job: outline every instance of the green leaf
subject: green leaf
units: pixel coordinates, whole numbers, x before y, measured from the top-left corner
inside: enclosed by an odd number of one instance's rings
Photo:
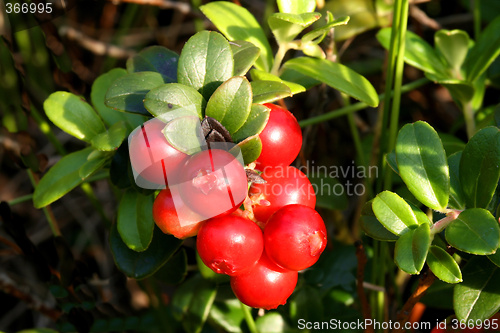
[[[399,175],[399,168],[397,162],[395,150],[393,150],[393,151],[387,154],[386,157],[386,161],[389,166],[395,173]]]
[[[169,143],[176,149],[189,155],[201,151],[203,146],[206,146],[206,142],[203,135],[199,118],[196,116],[183,116],[185,117],[176,118],[168,123],[166,125],[162,131]]]
[[[229,282],[230,277],[228,275],[224,274],[220,274],[215,272],[210,268],[204,264],[201,258],[198,253],[197,251],[196,254],[196,260],[198,269],[200,273],[204,279],[210,280],[216,283],[220,283]]]
[[[181,321],[185,315],[187,311],[192,298],[193,298],[195,287],[203,281],[203,278],[198,274],[195,275],[187,280],[176,289],[172,297],[172,303],[171,301],[172,309],[172,314],[176,320]]]
[[[270,109],[263,105],[259,104],[252,104],[250,112],[244,124],[236,131],[231,135],[233,141],[237,143],[249,137],[260,134],[265,127],[268,121],[270,113]]]
[[[447,76],[440,75],[436,75],[431,73],[425,73],[425,76],[430,80],[437,84],[441,85],[448,89],[454,100],[459,106],[459,107],[463,109],[466,103],[470,101],[474,96],[474,86],[470,83],[466,81],[452,78],[450,78]]]
[[[216,90],[208,101],[205,115],[214,118],[220,122],[230,133],[234,133],[243,126],[250,112],[252,101],[252,87],[246,78],[242,76],[237,76],[231,78],[225,82]]]
[[[337,63],[322,59],[300,57],[289,60],[285,63],[284,67],[297,71],[314,79],[325,83],[331,87],[347,94],[373,107],[377,106],[379,102],[378,96],[375,90],[369,81],[365,78],[352,70],[346,66]]]
[[[348,201],[345,188],[337,179],[329,175],[325,172],[314,172],[311,174],[307,174],[308,178],[316,193],[316,206],[333,210],[345,210],[348,206]]]
[[[500,178],[500,130],[495,127],[486,127],[475,134],[467,144],[463,152],[460,162],[460,181],[465,199],[466,205],[469,208],[477,207],[486,208],[491,200]]]
[[[434,75],[440,74],[446,77],[448,71],[445,65],[435,51],[427,42],[411,31],[406,31],[405,44],[405,50],[404,59],[406,63],[427,73],[436,74]],[[382,28],[377,34],[377,38],[384,48],[389,49],[390,45],[391,28]]]
[[[448,254],[445,250],[438,246],[432,245],[429,250],[427,257],[427,263],[429,267],[436,277],[441,280],[445,282],[453,284],[457,283],[462,282],[462,274],[460,268],[457,263],[450,254]]]
[[[300,14],[282,13],[274,13],[268,18],[268,23],[279,45],[285,44],[291,42],[300,32],[312,24],[316,21],[321,17],[321,13],[304,13]]]
[[[393,192],[385,191],[378,194],[373,201],[372,208],[375,215],[382,225],[388,230],[394,234],[400,236],[412,229],[416,228],[418,225],[417,219],[413,211],[406,201]]]
[[[96,151],[92,151],[89,155],[86,162],[80,167],[78,175],[82,179],[86,179],[104,166],[109,160],[112,156],[109,152]]]
[[[177,68],[179,56],[178,54],[162,46],[155,45],[145,48],[135,55],[127,60],[126,68],[129,73],[147,71],[160,73],[164,78],[165,82],[177,82]]]
[[[259,57],[260,53],[260,49],[253,44],[249,42],[245,41],[234,41],[229,43],[233,54],[234,66],[233,76],[240,76],[245,75]]]
[[[210,322],[215,322],[217,326],[221,327],[224,332],[238,333],[242,333],[244,331],[242,330],[244,319],[245,321],[244,313],[242,309],[240,301],[234,298],[232,299],[226,299],[223,301],[216,300],[213,304],[210,311],[209,318]]]
[[[489,255],[487,256],[489,260],[497,266],[500,267],[500,251],[498,248],[496,252],[494,253],[496,254]]]
[[[467,55],[469,46],[469,36],[466,31],[460,30],[440,30],[436,32],[434,37],[435,41],[435,46],[437,50],[444,58],[450,66],[458,73]]]
[[[91,142],[92,145],[95,149],[103,151],[113,151],[117,149],[121,144],[126,137],[127,133],[126,125],[124,121],[119,121],[112,126],[106,131],[94,136]]]
[[[463,67],[465,72],[466,78],[469,82],[473,82],[485,72],[490,65],[500,54],[500,34],[497,33],[500,31],[500,17],[498,17],[490,23],[481,33],[475,44],[469,52],[465,60]]]
[[[438,133],[439,136],[442,142],[444,148],[448,157],[453,154],[457,152],[461,152],[465,147],[465,143],[461,140],[455,136],[447,133]]]
[[[289,82],[298,86],[305,90],[313,87],[320,84],[322,82],[300,72],[284,66],[281,69],[280,79],[281,78],[285,84],[289,85],[289,86],[294,94],[295,88],[287,83]],[[270,80],[267,77],[266,80]],[[265,78],[260,78],[263,79]],[[301,92],[303,91],[298,91]]]
[[[93,108],[81,98],[69,92],[58,91],[53,93],[45,100],[43,105],[46,115],[54,124],[67,133],[83,141],[90,142],[94,136],[105,131],[104,124]]]
[[[307,91],[305,87],[299,84],[292,82],[283,80],[279,77],[269,73],[255,69],[252,69],[251,74],[252,80],[255,81],[261,80],[264,81],[276,81],[284,84],[287,85],[290,90],[291,95],[292,95]]]
[[[280,12],[283,13],[287,13],[298,14],[312,12],[315,10],[316,4],[316,0],[277,0],[277,4]]]
[[[196,89],[207,101],[214,91],[225,81],[232,77],[234,67],[232,51],[228,42],[222,35],[216,32],[201,31],[190,38],[183,47],[179,60],[178,73],[178,83],[186,85]]]
[[[153,89],[146,94],[144,101],[145,108],[154,116],[166,123],[175,118],[184,116],[193,115],[201,119],[206,105],[206,102],[202,95],[194,88],[182,84],[174,83],[170,83],[159,86]]]
[[[496,220],[489,211],[479,208],[472,208],[464,211],[446,228],[445,233],[446,239],[450,245],[461,251],[478,255],[486,255],[495,253],[500,245],[500,228]]]
[[[162,233],[160,229],[155,225],[152,240],[148,248],[142,252],[137,252],[129,248],[123,241],[115,223],[110,232],[109,241],[114,260],[118,268],[129,277],[136,279],[143,279],[153,274],[159,269],[168,261],[181,245],[182,241],[172,236]]]
[[[265,33],[253,15],[246,9],[233,3],[225,1],[214,1],[200,7],[200,9],[217,28],[222,33],[230,40],[243,40],[252,43],[260,49],[260,55],[255,64],[256,68],[265,71],[269,71],[273,60],[272,50]]]
[[[364,232],[369,236],[375,239],[382,241],[396,241],[399,237],[388,231],[379,221],[376,217],[372,209],[373,199],[364,205],[361,215],[360,220],[360,225]]]
[[[91,100],[94,108],[108,126],[111,126],[120,121],[126,121],[128,130],[128,132],[139,126],[148,119],[144,117],[136,114],[119,112],[105,105],[105,100],[106,92],[115,80],[127,74],[127,70],[120,68],[115,68],[101,75],[96,79],[92,85],[91,94]]]
[[[429,223],[418,225],[418,228],[410,230],[404,234],[396,241],[395,248],[395,261],[398,267],[409,274],[418,274],[422,269],[424,265],[431,242],[430,228]]]
[[[253,103],[258,103],[258,104],[274,102],[274,101],[288,97],[292,95],[290,88],[286,84],[276,81],[267,81],[257,80],[251,82],[251,86],[253,94]]]
[[[411,202],[407,200],[405,200],[408,204],[412,210],[416,217],[417,221],[417,222],[419,225],[424,224],[428,224],[431,226],[432,226],[432,222],[430,221],[428,217],[420,208],[416,206]]]
[[[283,333],[287,331],[287,325],[284,319],[280,313],[276,312],[269,312],[262,316],[257,318],[256,322],[257,332],[264,332]]]
[[[329,31],[335,27],[343,25],[347,25],[350,19],[350,16],[344,16],[338,19],[333,20],[325,25],[315,29],[305,34],[301,39],[301,44],[306,44],[310,42],[317,44],[322,41],[324,37]]]
[[[165,283],[171,285],[177,285],[184,281],[188,273],[187,270],[187,262],[188,260],[186,250],[182,248],[167,262],[154,274],[154,278],[162,283]]]
[[[201,280],[196,286],[185,316],[182,322],[185,330],[189,333],[200,333],[207,318],[210,312],[211,307],[215,299],[217,290],[214,284],[206,280]]]
[[[428,124],[421,121],[410,124],[406,124],[399,132],[396,144],[396,156],[400,175],[410,191],[420,202],[427,206],[436,210],[442,211],[446,209],[449,196],[449,171],[445,152],[438,135],[434,129]]]
[[[296,289],[288,303],[290,311],[290,317],[292,320],[292,322],[297,322],[301,319],[307,322],[317,322],[323,320],[323,304],[321,300],[321,295],[317,289],[309,285],[306,284],[301,287]]]
[[[244,164],[246,165],[254,161],[259,157],[262,150],[262,143],[260,138],[257,134],[253,136],[249,137],[242,141],[237,144],[237,146],[241,151],[243,158]]]
[[[493,265],[487,258],[477,257],[473,257],[463,269],[463,283],[456,285],[454,289],[454,310],[458,320],[465,321],[471,320],[475,321],[478,320],[483,321],[494,315],[500,308],[500,284],[497,282],[500,281],[500,267]]]
[[[65,156],[49,169],[49,171],[44,175],[35,189],[33,197],[33,201],[35,208],[41,208],[46,206],[60,198],[81,183],[84,179],[80,178],[79,174],[79,170],[82,165],[87,162],[87,158],[93,150],[90,146],[85,149],[71,153]]]
[[[462,152],[460,151],[448,157],[448,161],[450,177],[450,195],[448,204],[450,208],[460,210],[465,210],[465,203],[464,196],[460,182],[460,172],[459,168],[462,154]]]
[[[147,196],[140,194],[133,190],[127,190],[122,197],[118,208],[117,219],[117,228],[124,243],[132,250],[139,252],[146,250],[150,244],[153,236],[154,222],[152,214],[153,196],[149,195]]]
[[[110,107],[116,110],[123,111],[145,115],[150,115],[148,111],[145,109],[143,101],[147,93],[152,89],[164,84],[165,82],[163,77],[161,74],[154,72],[138,72],[125,75],[115,80],[108,90],[106,94],[105,104]]]

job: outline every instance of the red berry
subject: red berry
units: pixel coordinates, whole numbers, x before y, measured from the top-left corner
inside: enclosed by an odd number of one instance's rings
[[[201,226],[202,218],[200,215],[194,212],[184,204],[178,194],[175,195],[175,204],[174,201],[174,197],[169,189],[165,189],[160,191],[153,204],[153,218],[157,226],[166,234],[171,234],[177,238],[182,239],[188,238],[196,235]]]
[[[247,219],[241,217],[230,215],[210,219],[203,224],[197,236],[197,249],[200,257],[204,263],[216,273],[234,276],[247,272],[257,263],[263,252],[263,238],[261,229],[253,222]]]
[[[287,269],[299,271],[309,267],[316,263],[327,244],[327,234],[325,225],[321,217],[318,212],[311,208],[303,205],[294,204],[286,206],[274,213],[267,223],[264,229],[264,242],[265,250],[270,259],[279,265]]]
[[[235,294],[240,301],[249,306],[256,308],[274,309],[281,305],[285,304],[288,298],[293,292],[298,280],[298,273],[295,271],[284,270],[273,263],[264,253],[258,262],[250,272],[239,276],[231,277],[230,281],[232,289]]]
[[[239,207],[246,197],[248,188],[246,174],[243,165],[231,154],[223,150],[215,149],[209,149],[193,155],[186,163],[182,170],[181,182],[179,185],[179,190],[183,199],[190,208],[206,218],[209,218],[229,213],[235,210]]]
[[[262,152],[256,162],[258,169],[262,170],[267,167],[274,166],[281,166],[290,165],[298,155],[300,151],[302,143],[302,133],[299,125],[295,117],[287,110],[273,104],[263,104],[271,109],[269,119],[264,129],[259,135],[262,142]]]
[[[306,175],[296,168],[291,166],[284,166],[282,167],[266,168],[261,175],[266,182],[265,184],[253,184],[250,189],[249,194],[253,199],[257,201],[253,209],[254,214],[256,219],[265,223],[271,216],[275,212],[286,205],[295,204],[301,204],[309,207],[314,208],[316,203],[316,197],[312,186]],[[264,200],[261,205],[258,201]]]
[[[179,165],[185,162],[188,157],[188,155],[176,149],[170,145],[161,131],[165,125],[161,120],[154,118],[145,123],[139,128],[131,134],[129,145],[129,151],[131,163],[134,170],[143,178],[149,182],[160,185],[167,185],[165,175],[169,178],[174,175]]]

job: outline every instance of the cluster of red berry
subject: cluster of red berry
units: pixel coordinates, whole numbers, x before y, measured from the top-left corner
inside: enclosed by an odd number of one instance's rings
[[[158,120],[146,123],[141,132],[134,133],[129,143],[132,165],[148,181],[167,184],[167,176],[177,173],[175,191],[169,186],[160,192],[153,205],[153,218],[162,231],[181,239],[197,235],[197,250],[202,261],[215,272],[229,275],[233,291],[242,302],[253,307],[272,309],[284,304],[295,288],[299,271],[308,268],[316,262],[327,245],[327,233],[323,220],[315,210],[316,197],[311,183],[301,171],[289,165],[298,156],[302,143],[301,130],[294,116],[288,111],[272,104],[266,104],[271,110],[268,123],[260,135],[262,151],[251,172],[258,175],[259,180],[248,185],[247,173],[240,162],[229,152],[218,149],[208,149],[189,156],[178,151],[168,143],[161,131],[164,124]],[[239,209],[242,204],[245,210]]]

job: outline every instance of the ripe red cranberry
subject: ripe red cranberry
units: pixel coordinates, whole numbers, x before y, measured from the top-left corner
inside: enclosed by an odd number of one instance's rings
[[[312,186],[306,175],[296,168],[291,166],[284,166],[280,167],[266,168],[261,176],[267,182],[263,184],[252,184],[249,191],[249,196],[257,202],[253,207],[253,211],[256,219],[265,223],[274,212],[287,205],[294,204],[301,204],[309,207],[314,208],[316,203],[316,197]],[[259,200],[265,200],[263,204],[259,204]],[[268,206],[265,201],[269,202]]]
[[[197,237],[197,250],[200,257],[204,263],[216,273],[234,276],[247,272],[257,263],[263,252],[263,238],[261,229],[253,222],[247,219],[238,216],[230,215],[209,219],[202,226]]]
[[[295,271],[286,270],[278,266],[271,261],[265,253],[264,253],[256,265],[248,273],[237,276],[231,277],[230,282],[233,291],[237,297],[242,303],[255,308],[274,309],[281,305],[285,304],[288,298],[293,292],[297,283],[298,277],[298,273]]]
[[[303,205],[294,204],[283,207],[271,216],[264,229],[264,244],[265,250],[270,259],[280,266],[292,270],[299,271],[309,267],[316,263],[327,244],[327,233],[325,225],[321,217],[318,212],[311,208]]]
[[[134,170],[143,178],[149,182],[160,185],[167,185],[167,180],[165,177],[173,176],[178,167],[187,160],[188,155],[172,147],[161,132],[165,125],[161,120],[154,118],[145,123],[139,128],[131,134],[129,145],[129,151],[131,163]]]
[[[299,125],[295,117],[287,110],[273,104],[263,104],[271,109],[269,119],[264,129],[259,135],[262,142],[262,151],[258,159],[255,161],[259,170],[272,166],[283,166],[290,165],[299,154],[302,144],[302,133]]]
[[[156,224],[164,233],[174,235],[176,238],[183,239],[194,236],[198,233],[203,219],[200,215],[194,212],[183,203],[179,195],[175,194],[176,199],[174,204],[174,197],[168,188],[160,191],[153,204],[153,218]]]
[[[239,207],[246,197],[248,187],[246,173],[242,164],[231,153],[218,149],[210,149],[198,153],[192,156],[186,163],[182,169],[181,182],[179,185],[179,190],[184,201],[193,210],[206,218],[209,218],[229,213],[235,210]]]

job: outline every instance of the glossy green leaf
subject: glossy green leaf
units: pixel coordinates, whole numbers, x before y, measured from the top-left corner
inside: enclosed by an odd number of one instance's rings
[[[225,299],[222,301],[216,300],[213,304],[210,311],[209,316],[209,322],[215,322],[217,326],[222,328],[226,332],[237,333],[241,333],[244,331],[242,330],[244,319],[245,321],[244,313],[242,309],[240,301],[237,299],[234,298],[230,299]]]
[[[184,248],[182,248],[169,260],[154,274],[154,278],[162,283],[165,283],[171,285],[177,285],[184,281],[188,273],[187,270],[188,259],[186,251]]]
[[[87,162],[88,155],[93,151],[91,147],[86,148],[69,154],[60,159],[56,164],[49,169],[47,173],[43,176],[35,189],[33,196],[33,201],[35,208],[41,208],[57,200],[81,183],[84,179],[80,178],[79,174],[79,170],[82,165]]]
[[[269,71],[273,60],[272,51],[266,35],[254,16],[246,9],[233,3],[225,1],[214,1],[200,7],[200,9],[217,28],[222,33],[230,40],[243,40],[252,43],[260,49],[260,55],[255,64],[256,68],[265,71]]]
[[[197,152],[201,151],[203,146],[206,146],[206,142],[203,135],[199,118],[196,116],[183,116],[175,119],[166,124],[162,132],[165,136],[168,142],[175,148],[180,151],[190,155]]]
[[[408,204],[412,210],[415,215],[417,222],[419,225],[424,224],[428,224],[431,226],[432,226],[432,222],[431,222],[426,214],[418,207],[411,202],[407,200],[405,200]]]
[[[457,283],[462,282],[462,274],[460,268],[457,263],[450,254],[448,254],[445,250],[438,246],[434,245],[430,247],[429,252],[427,256],[427,263],[429,267],[436,277],[441,280],[445,282],[453,284]]]
[[[378,220],[373,212],[372,207],[372,202],[374,201],[369,201],[364,205],[360,219],[360,225],[363,231],[369,236],[375,239],[382,241],[396,241],[399,237],[392,233],[387,230]]]
[[[352,70],[346,66],[337,63],[322,59],[300,57],[289,60],[285,63],[284,67],[297,71],[314,79],[325,83],[331,87],[347,94],[373,107],[377,106],[379,102],[378,96],[375,90],[369,81],[365,78]]]
[[[93,108],[85,101],[81,98],[69,92],[58,91],[53,93],[45,100],[43,105],[46,115],[54,124],[67,133],[83,141],[90,142],[94,136],[105,131],[104,124]]]
[[[445,230],[445,236],[448,243],[457,249],[469,253],[479,255],[486,255],[495,253],[500,245],[500,228],[498,223],[488,210],[478,208],[473,208],[463,211]]]
[[[118,208],[117,219],[117,228],[124,243],[131,249],[138,252],[146,250],[151,242],[153,236],[154,222],[152,214],[153,196],[151,195],[146,196],[138,193],[133,190],[127,190],[122,197]]]
[[[413,211],[406,201],[393,192],[385,191],[378,194],[373,201],[372,208],[375,215],[382,225],[388,230],[394,234],[400,236],[412,229],[416,228],[418,225],[417,219]]]
[[[207,318],[210,312],[211,307],[215,299],[217,290],[215,285],[209,281],[205,280],[201,280],[195,287],[193,296],[190,302],[185,316],[182,322],[184,329],[189,333],[200,333]]]
[[[268,103],[273,102],[280,99],[291,96],[291,91],[289,87],[285,84],[277,81],[266,81],[258,80],[251,82],[251,86],[253,93],[253,103],[259,103],[257,104]]]
[[[323,320],[323,304],[321,300],[322,297],[317,289],[309,285],[305,284],[301,288],[297,288],[287,304],[289,307],[290,317],[292,320],[292,322],[297,322],[301,319],[307,322],[315,322]]]
[[[437,84],[441,85],[448,89],[454,100],[459,106],[459,107],[463,109],[466,103],[470,101],[474,96],[474,86],[470,83],[466,81],[458,79],[450,78],[447,76],[441,75],[437,75],[430,73],[425,73],[426,77],[430,80]]]
[[[196,89],[207,101],[214,91],[225,81],[229,79],[233,75],[234,65],[232,52],[228,41],[220,34],[216,32],[201,31],[190,38],[183,47],[179,60],[178,73],[178,83],[186,85]]]
[[[447,69],[445,64],[441,60],[434,49],[427,42],[411,31],[406,31],[405,44],[405,50],[404,59],[406,63],[427,73],[436,74],[443,74],[446,78]],[[382,28],[377,34],[377,38],[384,48],[389,49],[390,45],[391,28]]]
[[[444,58],[451,67],[458,72],[464,61],[467,55],[469,46],[469,37],[466,31],[460,30],[440,30],[436,32],[434,37],[435,41],[435,46],[437,50]]]
[[[260,49],[253,44],[249,42],[245,41],[233,41],[229,43],[233,54],[234,66],[233,76],[238,76],[245,75],[259,57],[260,53]]]
[[[345,188],[337,179],[319,171],[307,175],[316,195],[316,206],[333,210],[345,210],[348,206],[348,201]]]
[[[415,229],[410,230],[404,234],[396,241],[395,248],[395,262],[399,268],[409,274],[418,274],[423,268],[431,242],[430,228],[429,224],[421,224]]]
[[[116,110],[123,111],[145,115],[150,115],[144,106],[143,101],[146,95],[150,90],[166,83],[162,75],[156,72],[136,72],[119,77],[109,88],[106,94],[105,103],[107,106]]]
[[[489,255],[487,256],[489,260],[497,266],[500,267],[500,251],[498,248],[496,252],[494,253],[496,254]]]
[[[173,295],[171,304],[172,308],[172,313],[175,319],[181,321],[187,312],[190,302],[193,297],[195,288],[198,284],[202,283],[203,279],[198,273],[187,280],[176,289]]]
[[[500,34],[497,32],[500,31],[500,17],[498,17],[490,23],[481,33],[475,44],[469,52],[463,66],[467,80],[471,82],[475,81],[490,65],[500,54]]]
[[[270,113],[270,109],[263,105],[259,104],[252,104],[250,112],[244,124],[236,131],[231,135],[233,141],[237,143],[247,138],[255,135],[260,134],[265,127],[268,121]]]
[[[251,76],[254,81],[262,80],[265,81],[276,81],[284,84],[287,85],[290,90],[291,95],[307,91],[305,87],[299,84],[292,82],[283,80],[279,77],[264,71],[253,69],[251,72]]]
[[[269,17],[268,22],[272,32],[277,40],[278,44],[285,44],[290,42],[301,32],[316,21],[321,17],[321,13],[304,13],[300,14],[284,13],[274,13]]]
[[[350,19],[350,16],[343,16],[343,17],[333,20],[325,25],[315,29],[305,34],[301,39],[302,44],[305,44],[311,42],[317,43],[321,42],[325,35],[333,28],[338,26],[347,25]]]
[[[467,208],[471,208],[475,207],[486,208],[491,200],[500,178],[500,130],[495,127],[488,127],[481,130],[474,135],[467,144],[463,152],[460,164],[460,173],[459,175]]]
[[[87,178],[106,165],[107,164],[112,155],[108,152],[96,151],[92,151],[89,155],[86,162],[80,167],[79,172],[79,176],[82,180]]]
[[[257,318],[256,322],[257,332],[261,332],[285,333],[287,330],[287,326],[286,322],[282,316],[279,312],[271,311],[273,312],[268,312],[263,316]]]
[[[127,74],[127,70],[120,68],[115,68],[101,75],[96,79],[92,85],[91,94],[91,100],[94,108],[107,125],[111,126],[120,121],[126,121],[128,131],[131,131],[138,126],[145,122],[147,118],[139,115],[130,113],[119,112],[105,105],[105,100],[106,92],[115,80]]]
[[[399,168],[397,163],[396,154],[394,150],[393,151],[387,154],[386,157],[386,161],[389,166],[395,173],[399,175]]]
[[[462,152],[458,152],[448,157],[448,161],[450,177],[450,195],[448,204],[450,208],[455,209],[461,210],[465,209],[465,203],[464,196],[460,182],[460,163]]]
[[[246,165],[254,161],[259,157],[262,150],[262,143],[259,136],[255,135],[248,138],[238,143],[237,145],[240,150],[243,157],[244,164]]]
[[[225,82],[216,90],[208,101],[205,114],[208,116],[216,119],[232,134],[242,127],[250,113],[252,101],[252,88],[248,80],[243,76],[237,76],[231,78]]]
[[[489,318],[499,311],[500,307],[500,284],[497,282],[500,281],[500,268],[492,263],[484,257],[474,257],[463,267],[463,282],[455,286],[453,296],[454,302],[454,310],[458,320],[466,321],[471,320],[475,321],[479,320],[483,321]]]
[[[310,43],[305,43],[301,44],[301,49],[304,54],[308,56],[316,58],[325,59],[326,55],[323,50],[320,46],[312,42],[308,42]]]
[[[448,203],[449,193],[449,171],[445,151],[437,133],[430,125],[421,121],[410,124],[406,124],[400,131],[397,138],[396,147],[396,156],[400,175],[410,191],[421,203],[433,209],[442,211],[446,209]]]
[[[438,131],[438,134],[448,157],[451,155],[461,151],[465,148],[465,143],[460,139],[453,135],[446,133],[439,133]]]
[[[280,12],[283,13],[287,13],[298,14],[312,12],[315,10],[316,4],[316,0],[277,0],[277,4]]]
[[[179,56],[178,54],[162,46],[155,45],[143,49],[137,54],[127,60],[126,66],[128,73],[148,71],[160,73],[164,78],[165,82],[177,82],[177,68]]]
[[[92,145],[95,149],[103,151],[113,151],[117,149],[121,144],[125,138],[127,134],[127,130],[126,125],[124,121],[119,121],[113,125],[106,131],[94,136],[91,142]]]
[[[175,118],[185,116],[196,116],[201,119],[206,105],[206,102],[202,95],[194,88],[182,84],[174,83],[168,83],[153,89],[146,94],[144,101],[145,108],[153,115],[166,123]]]
[[[181,245],[182,241],[170,235],[165,234],[155,225],[152,240],[148,248],[142,252],[137,252],[129,248],[123,241],[115,223],[111,229],[109,238],[109,242],[115,263],[120,270],[129,277],[136,279],[143,279],[153,274],[159,269],[168,261]]]

